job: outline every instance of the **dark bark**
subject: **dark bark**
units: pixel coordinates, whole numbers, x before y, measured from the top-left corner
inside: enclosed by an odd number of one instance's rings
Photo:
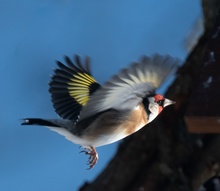
[[[80,191],[115,191],[130,190],[134,191],[138,190],[161,191],[197,191],[200,185],[214,175],[218,174],[220,159],[220,135],[216,134],[192,134],[188,133],[184,118],[186,113],[187,108],[190,103],[190,99],[194,89],[197,85],[197,80],[204,65],[209,59],[209,53],[212,40],[213,31],[217,19],[220,8],[220,0],[203,0],[202,4],[204,12],[205,26],[205,32],[194,49],[188,57],[184,64],[178,71],[178,76],[166,93],[166,97],[175,100],[176,104],[165,109],[159,117],[146,127],[123,141],[114,157],[100,175],[91,183],[86,183],[81,187]],[[212,47],[212,51],[215,51],[217,47]],[[220,18],[218,18],[219,25],[220,27]]]

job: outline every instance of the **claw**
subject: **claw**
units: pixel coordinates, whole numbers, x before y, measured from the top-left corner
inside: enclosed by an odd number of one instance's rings
[[[98,160],[98,154],[95,148],[91,146],[90,147],[85,149],[85,150],[80,151],[79,153],[86,153],[84,154],[89,155],[88,162],[87,160],[89,167],[87,170],[88,170],[94,167]]]
[[[86,153],[84,154],[88,155],[88,152],[84,150],[83,150],[78,153]]]

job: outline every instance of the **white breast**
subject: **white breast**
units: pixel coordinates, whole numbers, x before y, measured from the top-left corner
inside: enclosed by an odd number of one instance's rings
[[[89,146],[99,147],[100,146],[109,144],[117,141],[122,139],[127,136],[123,131],[119,133],[114,133],[107,135],[103,135],[99,137],[96,139],[91,140],[91,139],[84,137],[79,137],[74,135],[65,129],[64,128],[52,127],[47,126],[47,128],[58,133],[63,136],[68,140],[76,144],[78,144],[85,148],[86,148]]]

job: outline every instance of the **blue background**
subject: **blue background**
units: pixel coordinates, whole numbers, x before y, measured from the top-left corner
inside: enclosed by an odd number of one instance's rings
[[[76,53],[82,56],[89,55],[92,60],[92,72],[98,82],[103,83],[113,74],[133,61],[137,61],[143,54],[150,55],[154,53],[167,54],[184,59],[188,53],[184,47],[187,36],[197,20],[201,15],[201,6],[199,0],[170,0],[166,1],[160,0],[110,0],[83,0],[79,1],[73,0],[0,0],[0,59],[1,73],[0,77],[1,83],[0,162],[0,190],[5,191],[21,190],[26,191],[44,191],[49,190],[58,191],[62,190],[69,191],[74,191],[86,181],[92,181],[105,167],[116,151],[118,143],[116,143],[98,148],[100,158],[97,165],[91,170],[85,170],[87,158],[84,154],[79,154],[79,147],[66,140],[61,136],[43,127],[31,126],[20,126],[20,118],[31,117],[54,118],[58,117],[52,106],[48,89],[49,76],[53,73],[52,68],[56,67],[54,60],[63,61],[63,54],[70,56]]]

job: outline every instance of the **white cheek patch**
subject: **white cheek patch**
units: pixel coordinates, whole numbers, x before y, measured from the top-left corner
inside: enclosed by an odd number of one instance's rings
[[[159,108],[158,104],[154,103],[150,103],[149,105],[149,109],[151,113],[150,112],[148,123],[152,121],[156,118],[159,113]]]
[[[159,108],[158,109],[158,104],[154,103],[150,103],[149,106],[149,110],[153,113],[158,114]]]

